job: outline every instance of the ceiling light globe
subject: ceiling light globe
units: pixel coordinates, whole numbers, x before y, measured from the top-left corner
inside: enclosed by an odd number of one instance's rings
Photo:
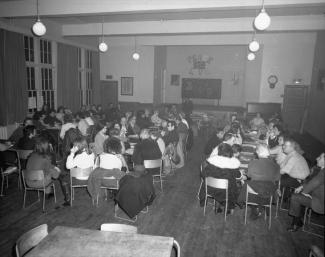
[[[101,53],[102,52],[106,52],[108,50],[108,46],[104,41],[100,43],[98,47]]]
[[[33,24],[32,28],[32,32],[37,36],[41,36],[45,35],[46,31],[46,27],[45,26],[40,20],[41,19],[37,19],[37,21]]]
[[[270,16],[266,13],[265,9],[263,8],[256,18],[254,20],[254,24],[255,28],[259,30],[263,30],[267,29],[270,25],[271,24],[271,20]]]
[[[253,61],[255,58],[256,57],[254,53],[250,53],[247,55],[247,59],[250,61]]]
[[[135,60],[139,60],[140,56],[139,53],[135,52],[134,52],[132,56],[133,59]]]
[[[259,50],[260,47],[259,42],[254,39],[254,40],[249,43],[249,49],[251,52],[255,52]]]

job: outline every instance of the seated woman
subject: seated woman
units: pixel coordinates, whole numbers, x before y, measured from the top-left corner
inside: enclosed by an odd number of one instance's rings
[[[284,161],[286,157],[286,155],[283,151],[284,137],[284,135],[282,134],[278,136],[278,145],[277,145],[274,147],[270,148],[270,155],[275,157],[275,160],[277,164],[281,166]]]
[[[260,113],[256,113],[256,116],[249,122],[251,127],[251,129],[256,130],[257,130],[261,127],[265,125],[265,123],[263,119],[261,117]]]
[[[89,151],[88,145],[86,139],[83,137],[79,137],[74,141],[73,146],[70,151],[70,155],[67,158],[66,167],[67,169],[71,169],[77,167],[82,169],[86,169],[94,166],[95,155]]]
[[[104,127],[100,129],[98,133],[96,134],[94,142],[94,151],[96,155],[101,154],[103,151],[103,146],[106,139],[108,139],[109,136],[107,134],[107,128],[105,125]]]
[[[34,152],[31,154],[27,162],[25,175],[26,177],[26,184],[31,187],[42,188],[43,186],[43,181],[28,180],[28,176],[29,172],[36,170],[43,170],[44,174],[44,182],[45,186],[49,185],[52,181],[52,179],[57,179],[61,173],[60,169],[54,166],[52,162],[52,155],[49,142],[46,138],[42,137],[37,138]],[[51,187],[46,187],[46,194],[51,194]]]
[[[114,138],[108,138],[104,143],[104,152],[100,155],[99,156],[99,167],[105,169],[117,169],[121,170],[123,166],[124,167],[127,167],[126,163],[122,155],[121,154],[122,146],[121,148],[121,143],[118,139]]]
[[[204,169],[201,175],[202,175],[203,179],[206,177],[211,177],[228,180],[228,208],[227,213],[233,213],[239,192],[236,183],[236,179],[241,177],[241,174],[239,170],[240,163],[238,159],[233,157],[233,153],[232,149],[230,145],[225,143],[221,143],[218,148],[218,155],[210,156],[207,160],[208,165]],[[220,190],[216,189],[208,188],[209,195],[213,195],[214,199],[220,203],[224,203],[226,198],[225,195],[225,190]],[[200,205],[203,206],[205,198],[205,185],[203,185],[199,193]]]
[[[139,135],[140,131],[140,127],[138,126],[136,122],[137,120],[136,116],[132,116],[132,118],[131,116],[128,122],[127,133],[128,137],[130,135]]]

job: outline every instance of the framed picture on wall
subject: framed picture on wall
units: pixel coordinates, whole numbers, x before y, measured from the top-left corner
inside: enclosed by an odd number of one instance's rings
[[[133,77],[121,77],[121,95],[126,95],[133,96]]]
[[[180,75],[174,74],[172,74],[171,77],[171,85],[174,86],[179,86],[180,84]]]

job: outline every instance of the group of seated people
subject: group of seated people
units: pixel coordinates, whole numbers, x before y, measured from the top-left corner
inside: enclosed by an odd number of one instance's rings
[[[37,120],[30,118],[26,118],[22,127],[18,128],[10,139],[14,144],[14,149],[34,150],[26,163],[26,173],[28,178],[28,171],[39,170],[44,170],[46,185],[54,179],[59,180],[64,197],[64,206],[70,206],[70,175],[69,171],[73,168],[87,169],[91,168],[97,177],[99,173],[104,175],[115,174],[120,180],[123,176],[119,190],[123,192],[123,185],[135,182],[130,177],[136,178],[141,188],[136,190],[143,190],[145,184],[152,186],[148,189],[151,201],[154,194],[152,183],[152,176],[147,176],[147,172],[144,166],[144,160],[151,160],[162,159],[164,163],[164,174],[170,174],[171,169],[177,169],[184,166],[184,154],[186,141],[189,131],[190,122],[186,120],[183,112],[179,112],[175,105],[171,108],[165,108],[163,112],[155,110],[151,113],[149,109],[141,110],[136,113],[129,111],[122,113],[118,107],[111,108],[106,113],[92,105],[91,109],[83,107],[75,115],[61,107],[57,113],[50,111],[45,107],[38,115]],[[52,143],[47,134],[38,129],[35,125],[41,118],[41,123],[49,121],[57,127],[62,147],[57,151],[53,151]],[[93,185],[91,181],[89,191],[93,199],[97,197],[98,189],[94,191]],[[33,181],[29,186],[42,186],[37,182]],[[46,192],[50,198],[52,194],[49,186]],[[116,197],[124,198],[119,193]],[[21,130],[24,134],[19,137]],[[130,190],[130,184],[126,191]],[[58,163],[57,159],[63,160]]]
[[[229,186],[228,193],[228,214],[233,213],[236,205],[243,209],[246,197],[247,185],[257,193],[252,199],[258,204],[251,207],[251,219],[257,219],[261,214],[264,205],[268,204],[271,195],[275,199],[283,193],[284,200],[289,203],[289,215],[294,217],[291,225],[287,230],[296,232],[302,225],[302,206],[310,207],[317,213],[324,214],[324,178],[325,156],[323,152],[317,159],[317,164],[311,169],[302,154],[303,152],[298,143],[290,136],[284,133],[279,120],[270,120],[267,125],[258,113],[255,118],[246,125],[238,121],[236,115],[232,116],[229,124],[224,128],[217,129],[205,146],[204,152],[207,157],[202,166],[201,176],[203,185],[200,190],[199,195],[200,204],[204,207],[205,193],[204,177],[211,177],[228,179]],[[219,204],[218,212],[223,212],[221,207],[225,202],[225,191],[211,188],[207,192],[213,196]],[[241,165],[247,161],[247,166]],[[253,155],[247,154],[250,150]]]

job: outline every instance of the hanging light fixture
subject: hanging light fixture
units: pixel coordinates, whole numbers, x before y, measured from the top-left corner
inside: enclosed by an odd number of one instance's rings
[[[45,26],[41,21],[39,15],[39,5],[38,0],[36,0],[37,17],[37,19],[35,23],[33,24],[32,28],[32,32],[37,36],[41,36],[45,35],[46,31],[46,27]]]
[[[104,19],[103,17],[102,24],[102,33],[101,42],[98,47],[101,53],[102,52],[106,52],[108,50],[108,46],[104,41],[104,29],[103,31],[104,25]]]
[[[262,4],[262,8],[259,14],[255,17],[254,21],[254,25],[256,29],[260,30],[264,30],[268,28],[269,27],[271,23],[271,19],[269,15],[267,13],[264,7],[264,0],[263,0]]]
[[[249,43],[249,50],[252,52],[256,52],[258,51],[260,47],[259,43],[256,39],[255,37],[256,35],[256,31],[254,28],[254,33],[252,41]]]
[[[247,58],[249,61],[253,61],[256,57],[254,53],[250,52],[249,54],[248,52]]]
[[[137,41],[135,36],[134,41],[134,51],[132,55],[132,58],[136,61],[140,59],[140,55],[137,51]]]

